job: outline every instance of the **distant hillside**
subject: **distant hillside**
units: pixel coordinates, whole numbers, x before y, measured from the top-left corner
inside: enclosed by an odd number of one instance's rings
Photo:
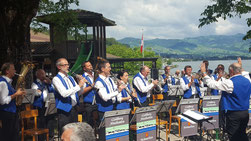
[[[146,40],[145,39],[144,44],[146,48],[149,47],[153,49],[157,54],[159,54],[164,57],[180,58],[197,59],[211,59],[209,60],[218,59],[236,59],[237,56],[241,56],[243,58],[251,58],[251,53],[249,53],[249,47],[251,47],[251,41],[243,41],[242,39],[244,35],[245,34],[237,34],[235,35],[220,35],[202,36],[190,38],[180,39],[158,39]],[[141,39],[140,39],[128,37],[117,41],[121,43],[126,44],[131,47],[139,47],[140,45]]]

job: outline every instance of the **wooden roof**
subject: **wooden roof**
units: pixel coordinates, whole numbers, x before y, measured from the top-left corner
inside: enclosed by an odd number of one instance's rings
[[[89,11],[85,10],[78,9],[74,10],[69,10],[72,11],[73,11],[77,13],[78,13],[78,17],[79,21],[83,24],[87,24],[85,25],[90,26],[97,25],[97,22],[101,23],[102,25],[109,26],[116,26],[115,21],[113,21],[107,18],[103,17],[103,15],[99,13]],[[50,15],[48,15],[38,16],[39,21],[47,24],[53,24],[52,22],[47,20],[46,17],[52,15],[51,13]]]

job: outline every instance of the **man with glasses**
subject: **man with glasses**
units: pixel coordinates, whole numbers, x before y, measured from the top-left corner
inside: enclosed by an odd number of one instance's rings
[[[78,85],[76,82],[73,78],[67,74],[69,71],[69,65],[68,61],[64,58],[61,58],[56,61],[56,65],[59,71],[57,75],[53,78],[52,82],[55,88],[55,95],[56,105],[58,116],[59,130],[59,134],[61,134],[62,127],[68,123],[77,122],[77,116],[78,112],[77,111],[76,106],[79,102],[78,92],[82,86],[83,86],[86,81],[83,79],[79,80]]]
[[[138,97],[140,102],[143,107],[145,107],[149,105],[149,100],[146,98],[150,97],[150,90],[155,86],[158,84],[158,80],[153,80],[152,83],[148,83],[148,81],[147,77],[150,73],[150,71],[149,67],[145,66],[143,66],[140,68],[140,72],[135,75],[133,79],[133,88],[135,89],[137,93],[137,97]]]

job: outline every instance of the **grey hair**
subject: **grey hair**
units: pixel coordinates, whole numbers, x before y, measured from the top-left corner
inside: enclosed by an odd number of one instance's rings
[[[241,66],[236,64],[237,63],[234,63],[230,65],[229,68],[229,69],[234,70],[232,71],[236,74],[237,73],[241,73],[242,71],[242,67]]]
[[[57,66],[61,65],[61,61],[65,59],[66,58],[59,58],[56,62],[56,66]]]
[[[66,125],[63,127],[63,131],[70,129],[72,129],[72,134],[70,138],[70,141],[94,141],[96,140],[94,135],[94,131],[90,125],[84,122],[76,122],[74,123],[70,123]]]

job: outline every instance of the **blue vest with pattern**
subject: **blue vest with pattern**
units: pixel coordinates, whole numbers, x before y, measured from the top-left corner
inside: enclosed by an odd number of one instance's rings
[[[130,103],[126,101],[123,102],[118,104],[117,103],[117,108],[115,109],[119,110],[124,109],[129,109],[130,107]],[[122,96],[122,98],[127,97],[127,93],[125,89],[124,88],[121,92]],[[127,86],[130,91],[131,91],[130,84],[127,85]]]
[[[224,91],[222,93],[221,109],[224,110],[239,111],[248,110],[249,108],[249,103],[251,91],[251,85],[250,81],[246,78],[240,75],[238,76],[233,77],[229,80],[232,80],[234,88],[233,87],[233,92],[230,94]]]
[[[165,90],[162,92],[167,93],[168,89],[168,86],[167,81],[163,86],[162,88]],[[171,78],[171,81],[172,85],[175,85],[175,80],[172,76]],[[166,77],[166,75],[164,74],[162,74],[163,79],[167,78]]]
[[[56,90],[55,92],[55,96],[56,108],[62,110],[66,112],[70,112],[70,111],[72,108],[72,104],[71,97],[69,96],[65,98],[60,95]],[[64,79],[58,74],[55,76],[58,77],[61,81],[65,88],[68,89],[68,87]],[[74,79],[70,76],[69,77],[69,78],[71,82],[74,85],[72,86],[76,86]],[[75,94],[77,102],[78,103],[79,103],[79,99],[77,91]]]
[[[147,93],[142,93],[134,84],[134,79],[137,77],[139,77],[142,81],[144,84],[145,87],[146,85],[146,83],[145,82],[139,73],[138,73],[134,76],[133,81],[133,87],[136,91],[137,92],[137,96],[140,102],[143,103],[146,101],[147,97]]]
[[[15,99],[14,99],[8,104],[0,105],[0,110],[13,113],[16,113],[16,108]],[[5,78],[1,77],[0,78],[0,82],[4,81],[7,85],[9,93],[8,96],[11,96],[12,95],[16,92],[14,88],[9,84]]]
[[[84,95],[84,102],[87,103],[92,103],[93,102],[94,94],[95,96],[95,92],[96,91],[92,90],[91,91]],[[82,75],[91,85],[92,83],[88,76],[85,76],[85,74]],[[86,88],[87,87],[90,85],[86,84]]]
[[[192,90],[191,86],[188,90],[184,91],[184,98],[187,99],[191,97],[192,95]],[[200,88],[199,87],[199,83],[197,79],[194,79],[195,87],[197,91],[197,92],[199,95],[200,97],[201,95]],[[189,81],[184,75],[183,79],[186,85],[190,82]]]
[[[112,99],[108,100],[109,101],[105,101],[98,95],[100,94],[96,94],[96,102],[98,106],[98,111],[104,112],[108,111],[112,111],[113,109],[113,104]],[[98,81],[102,83],[105,88],[106,88],[107,94],[110,94],[110,92],[107,85],[106,84],[100,77],[98,77],[95,82],[96,84]],[[109,79],[109,80],[113,88],[114,91],[114,87],[112,82],[110,78]]]

